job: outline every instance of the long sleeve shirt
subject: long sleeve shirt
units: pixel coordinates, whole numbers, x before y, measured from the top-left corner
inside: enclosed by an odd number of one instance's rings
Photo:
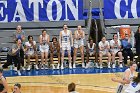
[[[127,39],[123,39],[122,41],[122,45],[124,49],[128,49],[132,48],[132,46],[130,42],[129,44]]]

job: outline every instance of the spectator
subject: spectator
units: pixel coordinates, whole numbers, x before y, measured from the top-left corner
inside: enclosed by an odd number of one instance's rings
[[[8,93],[8,85],[6,79],[3,75],[3,70],[4,69],[0,68],[0,93]]]
[[[63,64],[64,60],[64,56],[66,50],[68,53],[69,66],[70,70],[72,68],[71,59],[71,48],[73,45],[73,40],[72,33],[69,29],[68,31],[68,27],[65,23],[63,26],[63,30],[61,31],[60,32],[59,38],[60,48],[62,48],[61,59],[61,69],[64,69]]]
[[[138,77],[134,77],[133,81],[129,84],[127,88],[126,88],[124,93],[140,93],[140,71],[137,76]]]
[[[21,93],[21,89],[20,91],[21,87],[21,84],[17,83],[14,85],[14,88],[13,93]]]
[[[92,39],[90,39],[86,46],[86,58],[87,56],[86,61],[86,68],[88,68],[90,66],[89,61],[89,57],[94,56],[95,56],[96,51],[96,47],[95,42],[94,44]],[[96,67],[99,68],[97,63],[96,62]]]
[[[46,29],[42,30],[42,35],[39,36],[40,47],[41,55],[41,65],[42,63],[41,69],[45,69],[43,68],[48,69],[47,66],[48,54],[49,48],[50,42],[49,44],[50,38],[50,36],[48,35],[46,30],[44,30]],[[45,59],[45,64],[44,61],[44,57]]]
[[[56,37],[53,37],[52,39],[52,43],[50,45],[50,59],[52,64],[52,68],[55,69],[55,67],[53,63],[53,57],[56,56],[58,57],[58,62],[57,69],[59,69],[60,65],[60,46],[59,42],[58,42]]]
[[[123,38],[122,43],[123,50],[124,62],[125,66],[127,63],[127,59],[129,55],[130,59],[131,63],[133,60],[133,56],[134,58],[133,54],[132,49],[131,51],[132,45],[130,41],[130,39],[128,35],[129,34],[126,34],[124,40]]]
[[[120,66],[118,67],[122,68],[123,67],[122,62],[122,56],[121,47],[121,43],[119,39],[118,41],[118,37],[116,33],[115,35],[114,33],[113,38],[110,42],[111,51],[112,57],[112,61],[113,65],[112,68],[115,68],[115,56],[118,55],[119,56],[119,60]]]
[[[107,39],[103,36],[101,41],[99,43],[99,56],[100,68],[104,68],[102,66],[102,58],[105,54],[108,58],[108,68],[111,68],[110,63],[111,65],[110,61],[111,63],[111,55],[109,51],[110,50],[110,46],[108,41],[105,40]]]
[[[7,68],[8,66],[12,64],[12,62],[14,62],[14,66],[15,66],[14,70],[18,72],[18,75],[21,75],[20,70],[20,64],[22,64],[22,69],[25,70],[24,65],[24,49],[21,43],[21,41],[22,40],[18,39],[16,40],[16,44],[13,44],[11,49],[8,51],[7,56],[7,61],[3,66],[3,68]]]
[[[22,42],[26,41],[25,40],[25,33],[22,29],[21,25],[18,25],[16,28],[16,32],[13,33],[13,39],[15,43],[17,39],[21,39]]]
[[[84,57],[84,44],[85,32],[83,31],[81,26],[80,25],[76,27],[78,28],[77,29],[74,33],[74,49],[73,62],[73,68],[76,68],[75,64],[77,53],[78,47],[80,50],[82,62],[82,67],[85,68]]]
[[[68,86],[68,92],[71,93],[79,93],[77,92],[76,91],[75,89],[76,87],[75,83],[70,83]]]
[[[30,70],[31,68],[30,64],[30,60],[31,58],[35,58],[36,62],[35,68],[38,70],[38,59],[37,50],[36,43],[37,42],[33,41],[33,36],[29,35],[28,38],[28,42],[25,42],[26,56],[28,64],[28,66],[27,70]]]
[[[140,63],[140,31],[140,26],[139,26],[136,33],[135,34],[135,39],[136,45],[135,43],[136,50],[136,54],[137,52],[138,57],[136,61]],[[140,66],[140,65],[139,63],[139,68]]]

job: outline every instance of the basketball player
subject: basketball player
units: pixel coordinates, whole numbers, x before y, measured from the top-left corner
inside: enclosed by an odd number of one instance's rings
[[[103,36],[101,41],[99,43],[99,58],[100,64],[100,68],[104,68],[102,66],[102,58],[104,55],[108,57],[108,68],[111,68],[110,64],[111,60],[111,55],[109,51],[110,50],[110,46],[108,41],[106,41],[106,37]]]
[[[68,86],[68,92],[71,93],[78,93],[80,92],[76,92],[75,87],[76,89],[76,87],[75,83],[70,83]]]
[[[50,45],[50,59],[52,64],[52,68],[55,69],[55,67],[53,63],[53,58],[55,54],[58,58],[58,62],[57,69],[59,69],[60,65],[60,46],[59,42],[58,42],[56,37],[53,37],[52,39],[52,43]]]
[[[137,76],[138,77],[134,77],[133,81],[131,82],[127,88],[126,88],[124,93],[140,93],[140,71]]]
[[[0,93],[8,93],[8,85],[6,79],[3,75],[3,70],[4,69],[0,68]]]
[[[44,29],[43,31],[42,29],[42,35],[39,36],[40,47],[41,55],[41,65],[42,63],[41,69],[45,69],[43,68],[47,69],[47,64],[48,56],[49,44],[50,38],[48,34],[45,32],[48,32]],[[44,61],[44,57],[45,59],[45,64]]]
[[[17,83],[14,85],[14,88],[13,93],[21,93],[20,88],[21,90],[21,84]]]
[[[89,43],[87,43],[86,48],[86,57],[87,55],[86,62],[86,67],[87,69],[90,65],[89,64],[89,58],[90,56],[94,56],[95,54],[96,47],[95,42],[94,44],[92,38],[91,40],[90,38]],[[98,68],[97,62],[96,64],[97,68]]]
[[[112,64],[113,62],[112,68],[115,68],[115,56],[118,55],[119,57],[119,63],[120,63],[119,67],[122,68],[123,67],[122,64],[122,52],[120,51],[121,47],[121,43],[119,39],[118,41],[118,37],[116,33],[115,35],[114,33],[113,38],[110,42],[111,51],[112,57]]]
[[[80,50],[82,62],[82,67],[85,68],[84,57],[84,44],[85,32],[83,31],[81,26],[80,25],[76,27],[78,28],[77,29],[74,33],[74,49],[73,62],[73,68],[76,68],[75,64],[77,53],[78,47]]]
[[[33,41],[33,36],[29,35],[28,38],[28,42],[25,42],[26,56],[28,64],[28,66],[27,70],[30,70],[31,68],[30,64],[30,60],[31,58],[35,58],[36,62],[35,68],[38,70],[39,69],[38,66],[38,57],[37,52],[36,43],[37,42]]]
[[[69,29],[68,31],[68,28],[66,24],[63,25],[63,30],[61,31],[60,32],[59,38],[60,48],[62,48],[62,52],[61,56],[62,54],[61,61],[61,69],[64,69],[63,65],[64,59],[64,53],[67,49],[68,54],[69,66],[70,70],[72,68],[71,61],[71,48],[73,45],[73,40],[72,33]]]
[[[137,66],[137,64],[133,62],[131,62],[130,65],[131,66],[127,69],[125,71],[122,79],[119,80],[119,79],[112,78],[112,81],[120,83],[116,93],[123,93],[123,91],[127,88],[129,83],[133,80],[134,74],[136,70]]]

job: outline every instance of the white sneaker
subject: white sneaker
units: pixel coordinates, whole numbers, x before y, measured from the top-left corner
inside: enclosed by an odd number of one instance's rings
[[[82,68],[85,68],[85,63],[82,63]]]
[[[116,68],[116,65],[114,64],[113,63],[112,68]]]
[[[100,68],[101,70],[103,67],[101,63]]]
[[[19,70],[17,72],[20,77],[21,75],[21,74]]]
[[[98,63],[95,64],[96,68],[100,68],[99,67]]]
[[[72,69],[72,66],[70,62],[69,64],[69,68]]]
[[[123,65],[121,64],[118,66],[121,68],[123,68]]]
[[[89,62],[87,63],[85,68],[89,68],[90,66]]]
[[[36,66],[35,64],[35,69],[38,70],[39,69],[37,64]]]
[[[73,64],[73,68],[76,68],[76,66],[74,62]]]
[[[30,64],[27,69],[29,71],[31,69]]]
[[[44,69],[44,65],[42,63],[41,68],[42,69]]]
[[[109,61],[108,66],[108,68],[111,68],[110,63]]]
[[[52,69],[55,69],[55,67],[53,63],[52,65]]]
[[[17,67],[13,67],[15,68],[12,70],[17,71]]]
[[[64,69],[63,65],[61,65],[61,69]]]
[[[25,68],[23,66],[22,69],[23,70],[25,71]]]
[[[56,69],[59,69],[60,65],[61,64],[58,64]]]
[[[48,69],[47,65],[44,65],[44,69]]]

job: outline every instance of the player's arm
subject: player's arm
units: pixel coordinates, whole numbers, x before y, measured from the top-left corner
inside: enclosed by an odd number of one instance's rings
[[[39,36],[39,42],[41,46],[43,44],[41,36]]]
[[[50,45],[50,51],[53,52],[52,42]]]
[[[82,36],[80,37],[85,38],[85,33],[86,32],[82,31]]]
[[[99,41],[99,50],[101,51],[105,49],[101,46],[100,42]]]
[[[5,78],[2,78],[2,82],[4,87],[4,90],[1,92],[0,93],[7,93],[8,91],[8,86],[7,82]]]
[[[49,46],[50,44],[50,36],[48,34],[47,43]]]
[[[60,49],[62,47],[61,40],[62,36],[62,32],[60,30],[59,39]]]
[[[108,41],[107,42],[107,49],[110,49],[110,45]]]
[[[86,46],[86,52],[89,53],[89,48],[87,43]]]
[[[78,40],[79,38],[75,30],[74,32],[74,39]]]

